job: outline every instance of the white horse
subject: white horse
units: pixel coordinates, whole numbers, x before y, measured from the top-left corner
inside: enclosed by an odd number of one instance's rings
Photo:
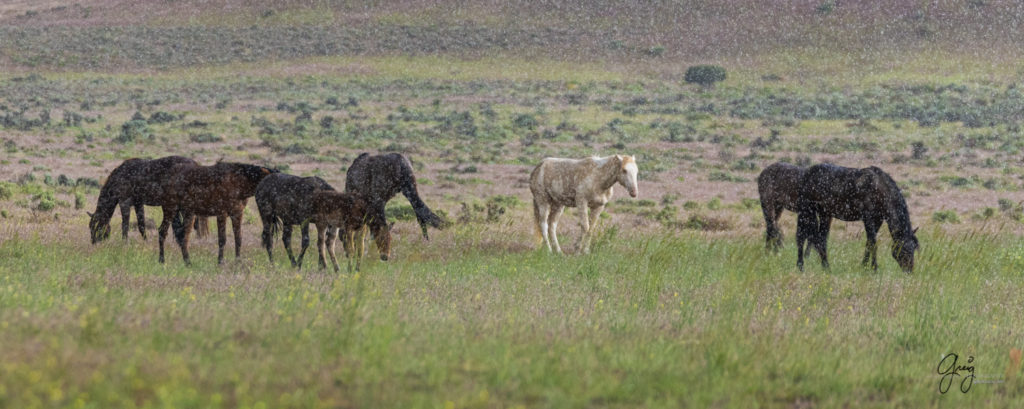
[[[614,155],[607,157],[593,157],[582,159],[546,158],[531,172],[530,187],[533,197],[535,226],[550,252],[554,243],[554,252],[561,253],[556,232],[558,220],[565,207],[575,207],[579,209],[582,234],[576,246],[585,254],[589,253],[591,232],[600,214],[611,197],[613,184],[619,183],[627,189],[631,197],[636,198],[638,194],[637,181],[638,166],[633,156]]]

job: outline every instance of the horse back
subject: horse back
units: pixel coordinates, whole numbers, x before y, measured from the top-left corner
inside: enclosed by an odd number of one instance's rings
[[[530,187],[534,197],[544,197],[550,202],[564,206],[572,207],[576,205],[576,200],[583,181],[597,169],[598,165],[594,158],[577,159],[555,158],[544,158],[531,174]]]

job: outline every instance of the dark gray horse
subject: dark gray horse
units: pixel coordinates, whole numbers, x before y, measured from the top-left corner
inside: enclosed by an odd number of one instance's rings
[[[877,270],[877,255],[876,236],[882,223],[887,222],[893,241],[891,254],[905,272],[912,272],[914,265],[914,253],[920,245],[916,237],[916,229],[912,228],[907,205],[897,184],[888,174],[876,167],[857,169],[825,164],[809,167],[801,179],[798,200],[798,225],[797,230],[798,268],[803,269],[804,244],[807,240],[818,251],[823,267],[828,268],[826,244],[832,218],[848,221],[863,220],[867,236],[867,246],[862,264],[866,265],[870,257],[872,267]]]

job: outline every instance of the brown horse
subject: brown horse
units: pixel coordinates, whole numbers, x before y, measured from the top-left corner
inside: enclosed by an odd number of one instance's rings
[[[359,271],[361,257],[363,253],[363,245],[364,237],[368,223],[373,217],[369,203],[358,194],[342,193],[326,190],[317,190],[312,193],[310,202],[312,205],[311,222],[317,225],[319,262],[320,268],[327,268],[324,256],[325,232],[331,230],[331,226],[337,226],[344,235],[343,241],[348,261],[348,271],[353,271],[352,258],[355,258],[355,271]],[[371,224],[369,227],[373,235],[382,260],[386,260],[390,252],[390,235],[386,230],[390,228],[385,224]],[[335,255],[333,246],[328,240],[327,247],[335,272],[340,271]]]
[[[370,225],[382,225],[386,223],[385,208],[387,202],[400,192],[409,200],[420,226],[425,239],[429,239],[426,227],[430,226],[440,229],[442,225],[442,220],[430,210],[418,195],[416,179],[410,161],[405,157],[397,153],[374,155],[362,153],[353,162],[347,171],[345,191],[358,194],[365,198],[368,202],[371,210],[371,218]]]
[[[174,167],[170,181],[166,186],[167,202],[163,205],[164,215],[163,220],[159,228],[159,262],[164,263],[164,244],[168,228],[175,224],[175,236],[181,248],[183,258],[186,264],[191,264],[188,250],[190,234],[195,216],[217,217],[218,233],[218,263],[223,263],[223,252],[226,241],[226,227],[227,217],[231,218],[235,243],[236,258],[240,257],[242,214],[248,198],[254,195],[256,187],[263,178],[278,171],[265,167],[248,164],[219,162],[212,166],[180,165]]]
[[[800,180],[807,168],[781,162],[777,162],[765,168],[757,178],[759,196],[766,227],[766,248],[778,252],[782,245],[782,234],[777,223],[784,209],[796,213]]]
[[[819,254],[823,267],[828,268],[826,244],[832,218],[848,221],[862,220],[867,234],[867,245],[862,262],[865,266],[870,258],[873,269],[878,270],[876,237],[882,222],[887,222],[893,241],[891,254],[905,272],[912,272],[914,265],[914,253],[920,245],[916,237],[916,229],[912,228],[907,205],[897,184],[888,174],[876,167],[857,169],[826,164],[809,167],[801,180],[799,189],[797,237],[798,253],[798,269],[803,270],[804,244],[808,240]]]
[[[170,156],[152,160],[135,158],[126,160],[112,171],[100,191],[95,211],[88,214],[90,218],[89,227],[92,245],[110,237],[110,221],[116,207],[120,206],[122,221],[122,238],[127,239],[130,223],[131,207],[135,209],[137,220],[137,227],[143,239],[146,240],[146,234],[144,206],[162,206],[165,201],[164,185],[170,176],[171,168],[177,165],[199,165],[194,160],[179,156]],[[197,219],[196,230],[201,235],[208,230],[206,218]]]
[[[302,177],[280,173],[266,176],[256,188],[255,200],[259,210],[263,226],[262,243],[266,250],[271,263],[273,263],[272,249],[273,245],[273,237],[279,224],[282,226],[282,240],[293,267],[301,268],[302,260],[309,244],[309,225],[313,212],[313,193],[319,190],[336,191],[333,187],[319,177]],[[290,244],[293,225],[301,225],[301,248],[298,258],[294,257]],[[337,234],[337,229],[330,229],[327,233],[327,245],[333,250],[333,244]]]

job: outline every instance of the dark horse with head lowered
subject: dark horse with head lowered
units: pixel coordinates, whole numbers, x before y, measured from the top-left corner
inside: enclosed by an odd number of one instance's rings
[[[254,195],[257,186],[266,176],[279,171],[265,167],[248,164],[219,162],[212,166],[179,165],[172,169],[171,177],[165,188],[168,200],[163,206],[164,217],[159,229],[159,261],[164,263],[164,244],[168,228],[173,225],[175,237],[179,243],[185,263],[190,264],[188,248],[194,218],[216,216],[218,227],[218,264],[223,262],[223,249],[226,242],[226,219],[230,217],[234,233],[236,258],[240,256],[242,215],[248,198]]]
[[[905,272],[912,272],[914,265],[914,254],[920,245],[915,235],[917,230],[912,228],[907,205],[897,184],[888,174],[876,167],[858,169],[826,164],[811,166],[802,177],[799,190],[797,238],[798,254],[797,268],[803,269],[804,244],[807,240],[818,251],[823,267],[828,268],[826,244],[832,218],[848,221],[863,220],[867,236],[867,246],[862,263],[866,265],[870,257],[872,267],[877,270],[877,254],[876,237],[882,222],[887,222],[893,241],[891,252],[893,257]]]
[[[782,233],[778,226],[778,221],[784,209],[797,213],[797,204],[801,179],[807,168],[781,162],[777,162],[765,168],[757,178],[759,197],[766,227],[766,248],[771,249],[777,253],[782,246]]]
[[[116,208],[120,205],[122,220],[122,237],[127,239],[129,227],[130,211],[134,207],[137,218],[137,226],[142,238],[146,238],[144,206],[162,206],[166,200],[164,185],[170,177],[172,169],[178,165],[199,165],[194,160],[179,156],[170,156],[152,160],[136,158],[126,160],[112,171],[101,189],[94,213],[88,213],[91,241],[94,245],[110,236],[110,221]],[[200,233],[205,232],[206,218],[199,218],[196,227]]]
[[[410,161],[399,153],[372,155],[363,152],[353,162],[347,171],[345,191],[361,195],[369,204],[370,229],[375,231],[374,226],[386,224],[385,206],[388,201],[400,192],[409,200],[421,228],[424,238],[428,239],[427,226],[442,228],[442,220],[427,207],[418,194],[416,181]]]

